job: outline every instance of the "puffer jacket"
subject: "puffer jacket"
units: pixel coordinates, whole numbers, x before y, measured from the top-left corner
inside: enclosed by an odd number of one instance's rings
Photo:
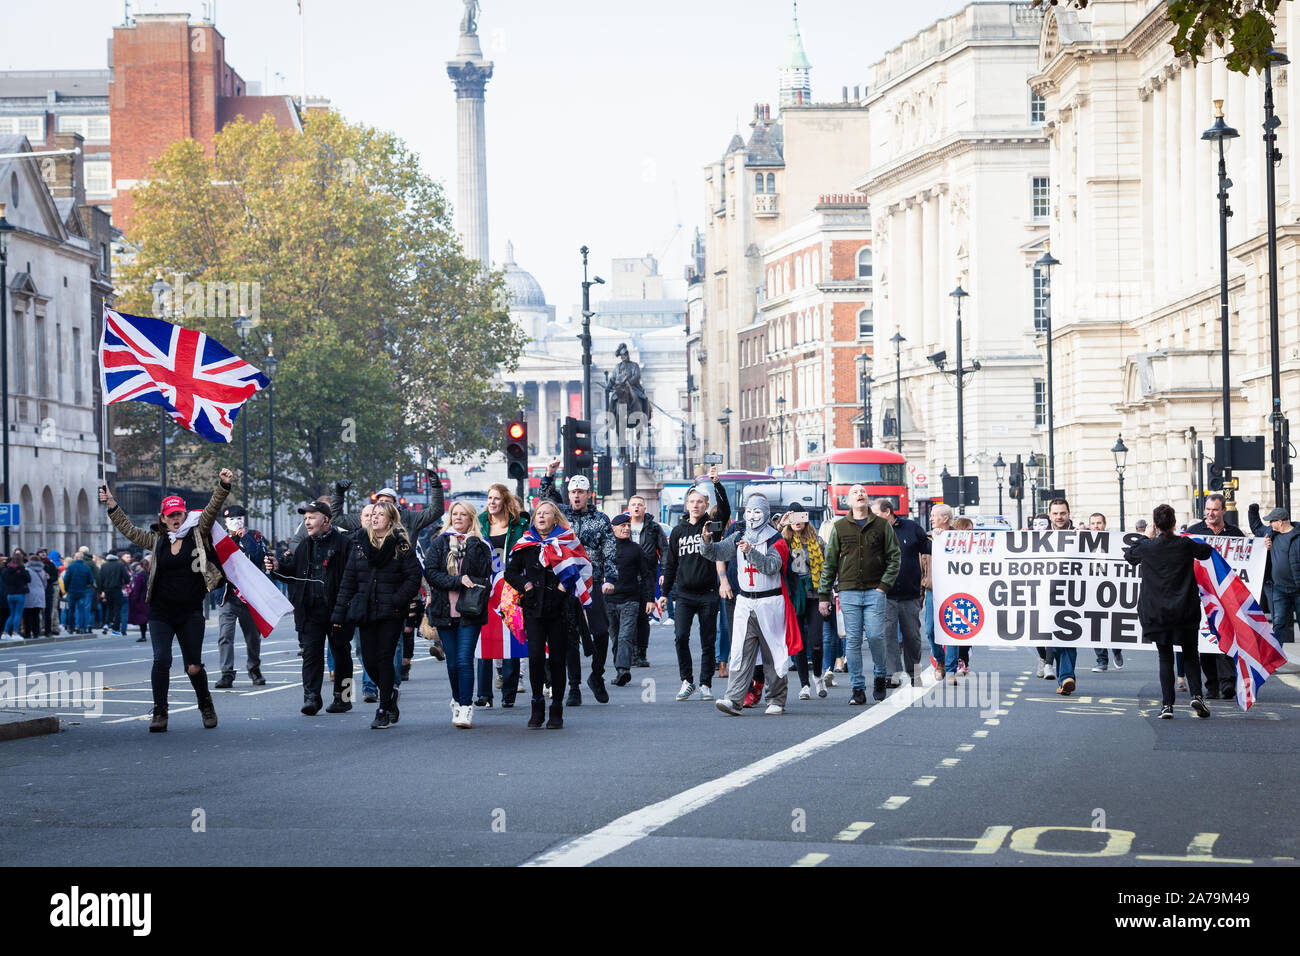
[[[43,564],[39,559],[31,559],[26,566],[31,577],[28,587],[28,595],[25,607],[29,609],[45,609],[46,588],[47,580]]]
[[[389,534],[378,549],[374,547],[365,533],[355,536],[350,547],[347,563],[332,614],[332,622],[339,625],[348,623],[348,613],[353,597],[359,593],[367,594],[367,609],[363,624],[382,620],[405,619],[411,602],[420,589],[421,570],[413,547],[396,534]]]
[[[491,588],[492,568],[491,546],[480,538],[473,535],[466,536],[464,556],[461,561],[461,575],[447,573],[446,567],[450,545],[449,534],[440,534],[434,540],[426,557],[423,576],[428,584],[429,602],[427,614],[430,624],[435,627],[452,627],[456,620],[451,617],[449,595],[452,590],[462,597],[466,590],[460,576],[465,574],[477,584]],[[461,623],[482,627],[487,621],[486,604],[484,613],[480,618],[460,617]]]
[[[69,562],[61,577],[65,593],[72,594],[91,590],[95,585],[95,572],[92,564],[87,559],[75,558]]]
[[[598,591],[603,583],[617,584],[617,569],[615,561],[615,541],[609,517],[590,504],[582,511],[576,512],[560,498],[553,475],[542,478],[540,495],[556,503],[586,551],[592,566],[593,574],[592,587]]]
[[[198,521],[197,526],[187,533],[197,534],[200,547],[196,548],[199,568],[208,591],[216,590],[225,580],[220,563],[211,545],[211,530],[230,491],[230,486],[219,482]],[[154,553],[153,561],[150,568],[146,603],[152,603],[156,571],[159,565],[162,547],[170,547],[170,540],[162,524],[155,522],[148,531],[136,527],[120,507],[115,505],[108,513],[112,523],[123,536],[134,543]],[[71,572],[71,568],[65,574],[65,580]]]

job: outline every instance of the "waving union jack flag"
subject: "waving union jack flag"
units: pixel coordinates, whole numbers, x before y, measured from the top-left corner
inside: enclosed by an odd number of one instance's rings
[[[159,319],[126,314],[105,308],[99,356],[104,403],[138,400],[160,405],[182,426],[214,442],[230,442],[236,418],[243,404],[254,394],[271,383],[263,373],[201,332],[185,329]]]
[[[593,574],[592,565],[584,548],[572,530],[557,526],[543,539],[532,526],[515,545],[513,550],[531,547],[540,547],[540,561],[543,566],[550,568],[567,591],[579,598],[580,603],[585,607],[591,605],[592,582]]]
[[[1286,663],[1286,658],[1276,638],[1269,620],[1244,583],[1216,550],[1210,558],[1195,562],[1195,575],[1210,631],[1220,650],[1232,658],[1236,672],[1237,701],[1242,710],[1249,710],[1255,701],[1258,690],[1270,674]]]

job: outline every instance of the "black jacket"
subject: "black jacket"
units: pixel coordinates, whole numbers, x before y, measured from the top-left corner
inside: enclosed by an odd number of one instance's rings
[[[503,579],[520,594],[519,603],[526,617],[550,617],[564,613],[566,601],[576,602],[577,598],[559,590],[559,580],[551,569],[542,565],[540,561],[540,549],[536,546],[516,549],[510,553]],[[532,589],[526,586],[531,583]]]
[[[450,540],[448,534],[438,534],[425,556],[424,577],[429,586],[429,602],[427,614],[429,622],[433,627],[451,627],[455,619],[451,618],[449,593],[454,590],[462,597],[466,590],[459,575],[453,576],[446,571]],[[475,583],[491,588],[492,556],[491,546],[480,537],[469,535],[466,539],[466,549],[461,564],[461,574],[469,576]],[[460,617],[462,623],[481,627],[487,621],[486,604],[484,613],[480,618]]]
[[[15,595],[27,596],[28,586],[32,576],[23,565],[13,566],[6,563],[0,573],[0,578],[3,582],[3,589],[6,596]]]
[[[278,571],[272,573],[272,577],[286,581],[290,599],[294,607],[295,627],[301,631],[308,618],[329,621],[332,617],[347,562],[351,541],[332,526],[327,533],[317,538],[308,536],[301,541],[290,558],[293,564],[283,563]],[[324,579],[313,578],[310,572],[313,547],[324,550],[318,557],[324,565]]]
[[[668,537],[658,522],[647,513],[644,517],[642,530],[639,545],[657,569],[668,547]]]
[[[608,602],[637,601],[644,604],[654,600],[657,566],[652,557],[645,553],[642,547],[628,539],[624,540],[615,539],[615,562],[618,569],[618,579],[613,592],[605,597]]]
[[[731,510],[725,487],[719,482],[714,482],[716,506],[696,523],[691,522],[688,512],[684,514],[669,536],[668,547],[662,559],[664,581],[662,592],[666,596],[676,587],[677,592],[696,595],[708,594],[717,590],[719,582],[715,563],[702,557],[700,551],[704,524],[712,519],[722,528],[727,528],[731,518]],[[721,536],[714,534],[714,542]]]
[[[346,566],[331,620],[337,624],[347,623],[348,610],[354,596],[359,593],[367,594],[367,612],[363,623],[406,618],[410,603],[419,591],[421,576],[420,567],[413,548],[394,534],[389,534],[379,550],[371,545],[368,535],[363,533],[352,541]]]
[[[1203,520],[1190,525],[1186,530],[1187,534],[1211,536],[1216,536],[1216,532],[1212,531]],[[1217,535],[1232,537],[1246,537],[1245,533],[1237,526],[1225,523],[1224,530]]]
[[[1200,622],[1202,607],[1194,575],[1194,560],[1209,558],[1213,551],[1210,545],[1181,536],[1162,535],[1138,541],[1126,550],[1125,557],[1130,564],[1140,567],[1142,578],[1137,607],[1140,622],[1145,632],[1157,633],[1196,627]]]

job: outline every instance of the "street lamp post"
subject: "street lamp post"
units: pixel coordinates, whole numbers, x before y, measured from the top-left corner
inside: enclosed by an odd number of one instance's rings
[[[724,448],[725,470],[730,470],[730,425],[732,410],[730,407],[724,407],[723,412],[723,416],[718,419],[719,423],[724,428]]]
[[[869,448],[873,446],[873,438],[871,396],[871,387],[874,381],[870,373],[872,358],[868,353],[864,352],[858,354],[855,358],[862,383],[863,399],[863,432],[864,438],[863,447]]]
[[[8,366],[8,316],[7,293],[7,260],[9,235],[17,229],[5,218],[6,205],[0,202],[0,400],[4,408],[0,412],[0,426],[3,430],[3,460],[2,464],[5,501],[11,499],[10,464]],[[11,553],[10,545],[10,529],[7,524],[3,529],[3,544],[6,561]]]
[[[1013,474],[1016,478],[1017,482],[1017,530],[1024,530],[1023,502],[1024,480],[1025,469],[1019,453],[1016,457],[1016,465]]]
[[[241,411],[242,456],[243,460],[242,477],[242,505],[247,509],[249,502],[248,465],[247,418]],[[241,344],[241,357],[247,361],[247,338],[253,327],[254,322],[242,313],[232,323],[239,336]]]
[[[1025,465],[1026,471],[1030,477],[1031,487],[1031,517],[1035,516],[1038,511],[1038,490],[1044,468],[1042,463],[1032,451]]]
[[[167,418],[165,409],[161,404],[159,408],[160,430],[160,502],[167,496],[166,465],[166,422]],[[153,296],[155,318],[167,318],[162,304],[164,295],[171,291],[171,287],[163,278],[161,270],[158,270],[155,281],[151,285],[150,289]]]
[[[965,370],[963,364],[963,344],[962,307],[963,301],[969,294],[961,287],[960,278],[957,286],[949,295],[955,299],[957,311],[956,324],[956,378],[957,400],[958,488],[958,503],[959,513],[964,514],[965,503],[964,470],[964,410],[963,399]]]
[[[1061,263],[1050,253],[1050,240],[1045,245],[1045,253],[1037,259],[1034,265],[1046,269],[1045,288],[1045,301],[1046,369],[1048,449],[1047,464],[1047,477],[1051,488],[1056,489],[1054,442],[1054,399],[1052,328],[1052,303],[1051,274],[1052,268]]]
[[[1120,530],[1121,534],[1126,530],[1124,488],[1124,474],[1126,466],[1126,460],[1129,449],[1126,447],[1120,434],[1111,450],[1114,457],[1119,486],[1119,502]]]
[[[999,516],[1003,514],[1003,487],[1006,464],[999,452],[993,466],[998,487],[998,493],[999,499],[998,512]]]
[[[279,362],[273,354],[273,346],[268,341],[268,354],[265,364],[267,374],[270,381],[268,388],[269,410],[269,418],[268,422],[269,432],[270,487],[271,544],[274,550],[276,539],[276,472],[274,430],[274,381]],[[435,474],[434,480],[438,480]]]
[[[1276,148],[1276,129],[1282,122],[1275,117],[1271,67],[1274,63],[1280,66],[1290,63],[1288,57],[1279,51],[1269,49],[1264,71],[1265,81],[1264,109],[1266,118],[1263,126],[1266,151],[1267,256],[1269,276],[1269,312],[1272,407],[1270,418],[1273,434],[1273,445],[1275,506],[1290,510],[1289,426],[1281,407],[1278,278],[1276,230],[1276,197],[1275,166],[1282,158],[1281,151]]]
[[[1228,191],[1233,184],[1226,174],[1225,155],[1228,141],[1239,136],[1238,131],[1227,125],[1224,119],[1221,99],[1215,99],[1215,123],[1202,134],[1202,139],[1217,145],[1218,161],[1218,188],[1220,255],[1220,294],[1221,362],[1224,451],[1225,460],[1217,463],[1223,467],[1226,522],[1233,525],[1238,523],[1234,492],[1231,481],[1232,469],[1229,347],[1230,343],[1227,250],[1227,220],[1233,214],[1228,204]]]
[[[779,435],[778,458],[782,461],[779,463],[784,464],[784,436],[786,400],[783,396],[779,396],[776,401],[778,410],[779,424]]]
[[[901,345],[906,339],[901,334],[897,325],[896,334],[889,340],[894,344],[896,359],[896,394],[895,423],[897,451],[901,456],[902,450],[902,444],[901,425],[902,421],[901,412]]]
[[[595,284],[604,284],[604,280],[597,275],[588,280],[588,247],[584,245],[579,249],[582,256],[584,277],[582,284],[583,295],[582,312],[582,333],[580,337],[583,351],[583,401],[584,417],[590,424],[592,417],[591,392],[592,342],[590,331],[590,320],[593,314],[590,308],[590,287]]]

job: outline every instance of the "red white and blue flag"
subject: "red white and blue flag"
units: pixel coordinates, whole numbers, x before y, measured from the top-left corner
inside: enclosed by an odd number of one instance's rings
[[[476,658],[488,660],[523,658],[528,656],[527,644],[516,635],[499,613],[503,591],[505,587],[504,574],[505,567],[500,552],[492,547],[492,576],[487,621],[481,629],[475,654]]]
[[[1217,551],[1208,559],[1195,561],[1195,574],[1211,636],[1221,651],[1233,660],[1236,673],[1237,701],[1242,710],[1249,710],[1257,698],[1258,691],[1268,677],[1287,661],[1268,619],[1244,583]]]
[[[99,356],[104,402],[143,401],[160,405],[182,426],[214,442],[230,442],[236,419],[243,404],[257,392],[271,384],[266,375],[203,333],[177,326],[160,319],[130,315],[105,308]]]
[[[513,550],[530,547],[537,547],[541,550],[540,559],[543,566],[550,568],[567,592],[578,597],[582,606],[590,606],[593,574],[592,565],[584,548],[572,530],[557,526],[543,539],[532,526],[515,545]]]

